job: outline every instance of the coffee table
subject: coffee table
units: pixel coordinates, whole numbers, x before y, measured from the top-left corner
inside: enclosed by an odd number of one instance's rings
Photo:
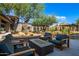
[[[48,53],[53,52],[54,44],[51,43],[40,39],[30,39],[29,41],[29,45],[31,48],[35,48],[37,54],[41,56],[47,55]]]

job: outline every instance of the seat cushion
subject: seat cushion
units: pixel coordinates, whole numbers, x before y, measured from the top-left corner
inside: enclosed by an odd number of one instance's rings
[[[48,41],[56,45],[60,43],[60,41],[56,40],[50,40],[52,41]]]

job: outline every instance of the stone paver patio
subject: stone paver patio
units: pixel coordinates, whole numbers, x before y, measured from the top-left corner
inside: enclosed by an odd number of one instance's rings
[[[70,48],[67,48],[62,51],[60,51],[60,50],[55,48],[54,50],[55,51],[51,53],[46,56],[79,56],[79,40],[70,40]]]

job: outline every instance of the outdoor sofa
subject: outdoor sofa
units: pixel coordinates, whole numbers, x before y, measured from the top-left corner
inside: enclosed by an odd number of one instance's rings
[[[67,48],[69,43],[68,42],[69,36],[64,34],[57,34],[54,40],[50,40],[48,41],[56,45],[55,46],[55,47],[61,49],[59,50],[63,50],[66,46]]]
[[[27,50],[27,47],[24,47],[16,49],[16,53],[14,47],[11,43],[11,39],[12,41],[14,39],[12,35],[11,34],[7,34],[9,35],[6,35],[4,40],[1,42],[0,43],[0,56],[9,56],[7,55],[12,56],[23,56],[21,55],[25,56],[24,55],[28,56],[32,56],[35,55],[35,49],[29,48]]]
[[[43,35],[45,36],[40,38],[47,41],[48,41],[54,44],[56,48],[60,48],[58,49],[63,50],[64,46],[62,45],[67,45],[65,46],[69,47],[69,40],[68,42],[69,36],[65,34],[57,34],[55,37],[55,39],[52,38],[52,34],[48,32],[47,32]]]

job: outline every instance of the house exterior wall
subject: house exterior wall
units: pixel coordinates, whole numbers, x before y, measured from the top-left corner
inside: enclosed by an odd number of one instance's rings
[[[58,25],[57,27],[56,25],[57,31],[60,31],[66,28],[69,28],[70,31],[79,31],[79,25]]]

